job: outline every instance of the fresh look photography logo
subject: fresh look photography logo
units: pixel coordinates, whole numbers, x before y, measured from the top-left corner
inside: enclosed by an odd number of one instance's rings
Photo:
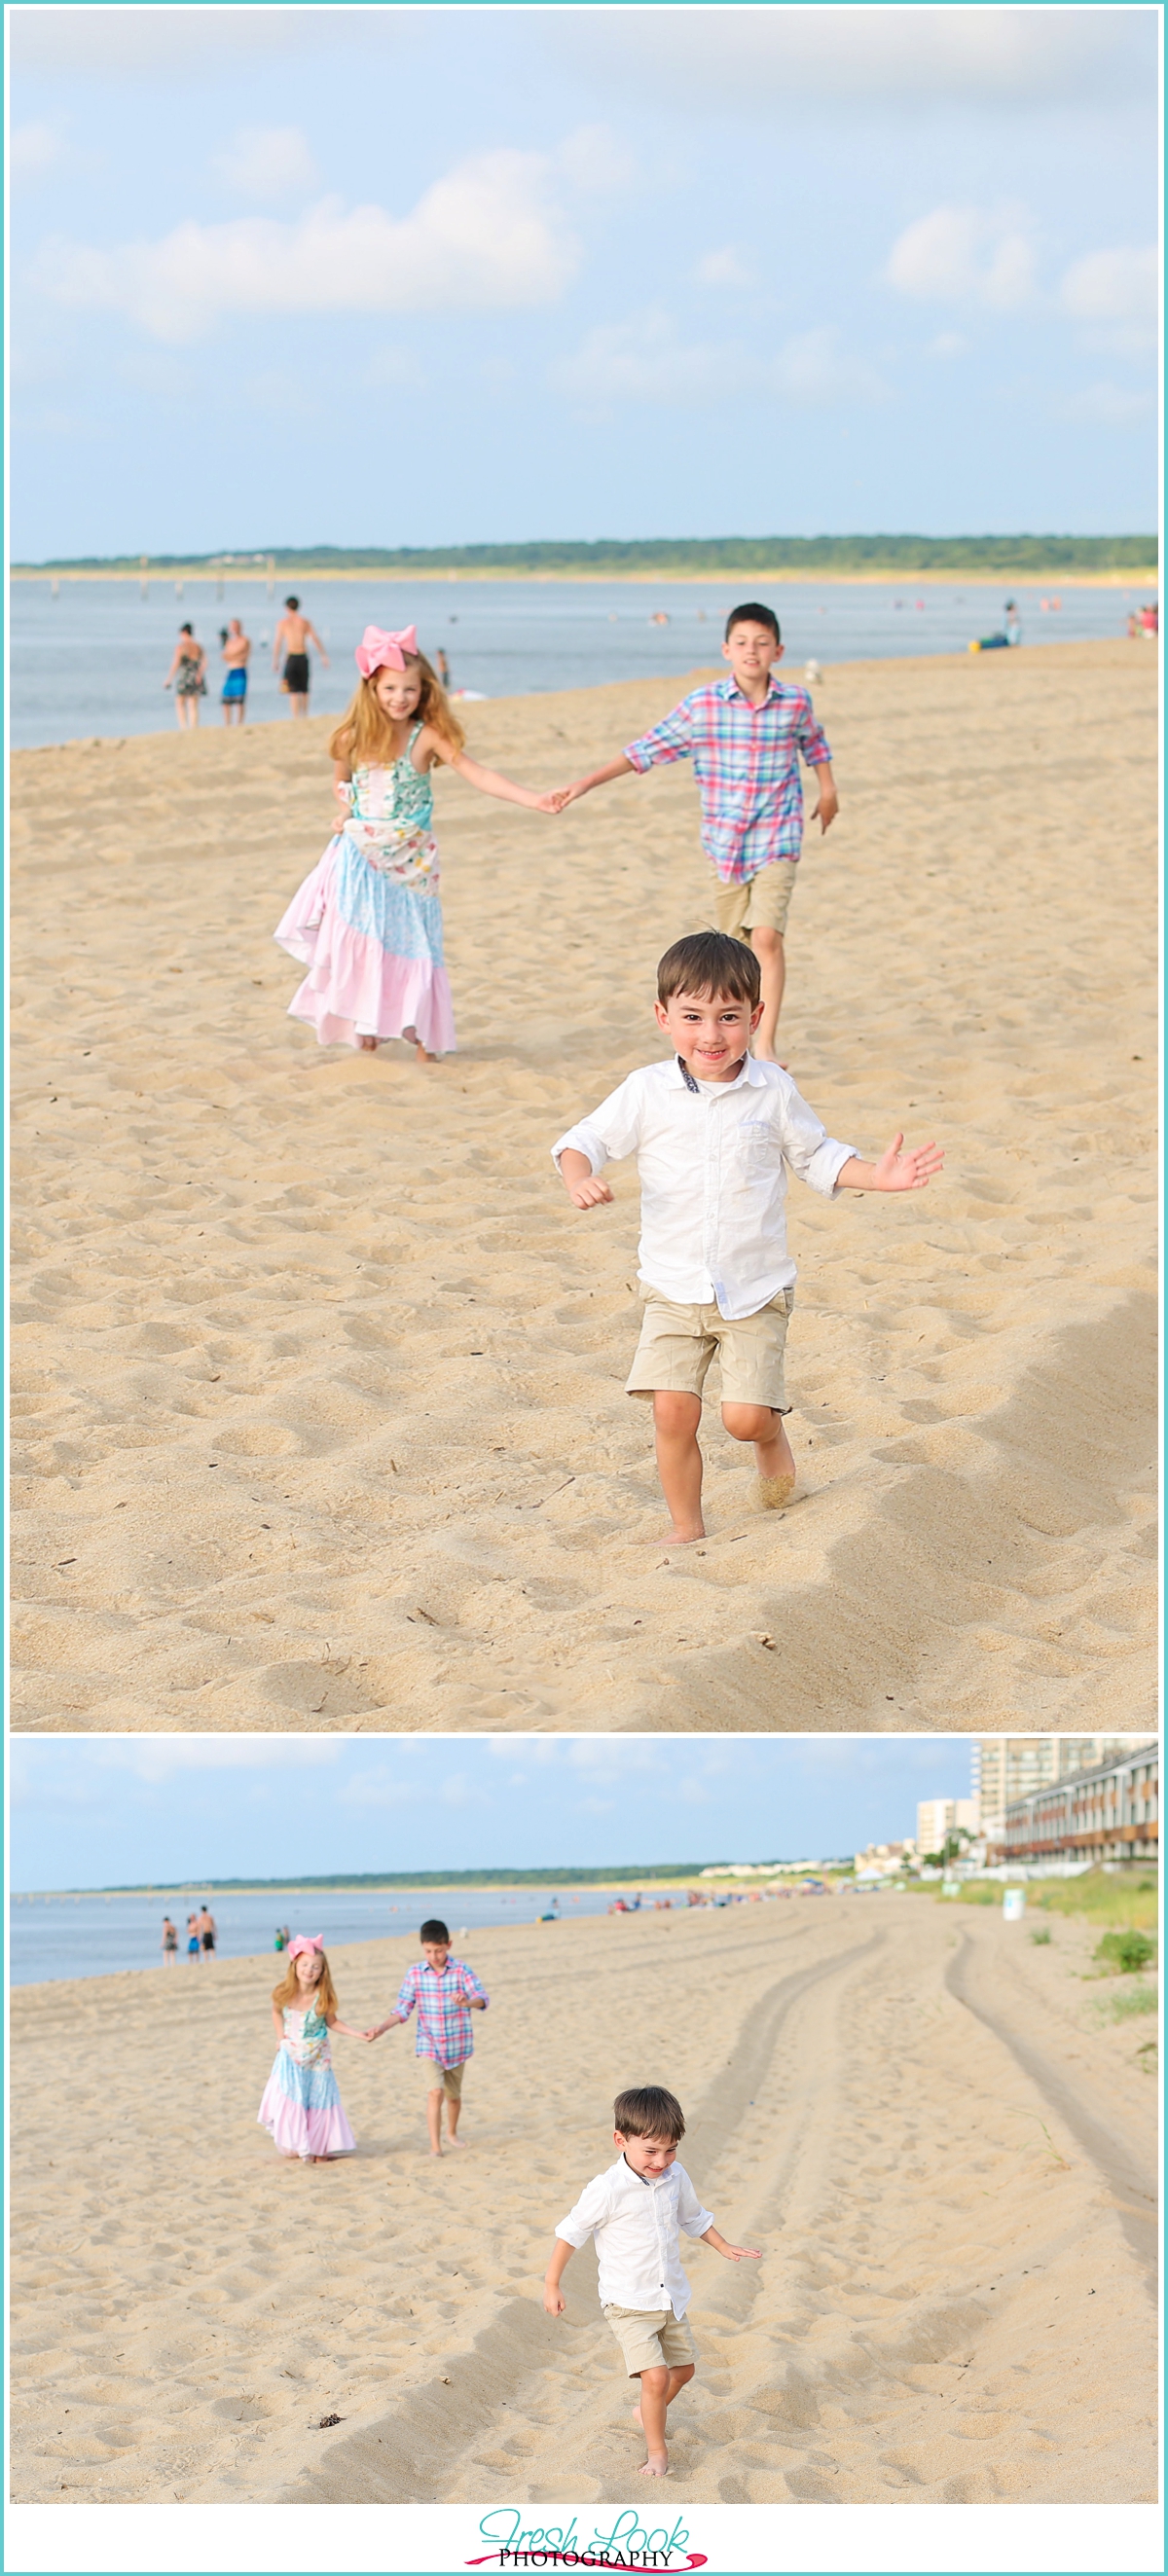
[[[576,2514],[565,2527],[524,2527],[520,2509],[501,2506],[484,2515],[479,2524],[479,2539],[489,2544],[485,2554],[467,2558],[467,2567],[534,2568],[553,2567],[675,2571],[703,2568],[709,2563],[705,2554],[690,2547],[691,2534],[682,2517],[669,2526],[647,2527],[642,2525],[634,2508],[623,2509],[610,2529],[597,2528],[581,2535]]]

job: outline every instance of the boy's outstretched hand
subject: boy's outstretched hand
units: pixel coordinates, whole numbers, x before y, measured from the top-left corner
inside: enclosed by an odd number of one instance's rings
[[[761,2249],[744,2248],[723,2241],[715,2248],[727,2259],[738,2261],[746,2259],[762,2260]]]
[[[902,1151],[904,1140],[903,1133],[898,1133],[878,1161],[869,1163],[853,1156],[843,1167],[837,1176],[837,1186],[873,1191],[896,1192],[922,1188],[941,1171],[944,1161],[943,1151],[933,1141],[907,1154]]]

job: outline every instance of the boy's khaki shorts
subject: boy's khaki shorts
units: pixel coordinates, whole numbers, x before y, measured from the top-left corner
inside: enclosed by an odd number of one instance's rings
[[[715,1304],[678,1304],[643,1283],[639,1291],[644,1305],[641,1334],[625,1392],[647,1396],[659,1391],[685,1391],[701,1399],[709,1364],[717,1350],[721,1365],[722,1401],[765,1406],[786,1414],[784,1359],[787,1328],[794,1305],[795,1289],[780,1290],[768,1304],[751,1316],[731,1322],[724,1318]]]
[[[716,928],[725,935],[750,943],[750,930],[766,926],[782,936],[785,930],[797,869],[795,861],[779,860],[765,866],[752,877],[740,883],[729,884],[715,876],[714,907]]]
[[[621,2348],[629,2376],[636,2376],[645,2370],[658,2367],[680,2368],[697,2361],[697,2349],[686,2318],[678,2318],[673,2310],[639,2311],[609,2303],[602,2310]]]
[[[416,2057],[414,2061],[422,2089],[426,2092],[441,2089],[449,2099],[461,2100],[465,2061],[445,2068],[430,2058]]]

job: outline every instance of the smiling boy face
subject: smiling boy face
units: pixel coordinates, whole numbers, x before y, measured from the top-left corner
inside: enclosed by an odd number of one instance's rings
[[[676,2160],[679,2147],[675,2141],[645,2137],[628,2137],[618,2130],[614,2132],[614,2143],[634,2172],[646,2178],[657,2177],[669,2169]]]
[[[748,1050],[751,1033],[758,1025],[762,1012],[761,1002],[756,1005],[724,994],[701,996],[682,992],[654,1005],[659,1027],[669,1035],[671,1044],[696,1079],[711,1081],[730,1080]]]
[[[450,1955],[450,1944],[426,1941],[422,1945],[424,1955],[428,1965],[438,1973],[443,1973]]]
[[[723,654],[740,686],[747,682],[756,685],[769,675],[771,668],[782,658],[784,648],[769,628],[751,620],[742,620],[734,625],[722,648]]]

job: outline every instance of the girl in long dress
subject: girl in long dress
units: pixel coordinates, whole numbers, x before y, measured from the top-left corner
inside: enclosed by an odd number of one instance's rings
[[[331,2059],[330,2036],[333,2029],[363,2041],[366,2034],[339,2020],[336,1994],[323,1947],[323,1936],[299,1936],[289,1944],[287,1973],[272,1994],[272,2016],[278,2043],[277,2055],[257,2115],[284,2156],[317,2165],[354,2150],[356,2142],[342,2105]]]
[[[524,788],[467,756],[462,730],[412,627],[395,634],[370,625],[355,656],[361,676],[357,691],[330,744],[341,817],[323,856],[296,894],[274,935],[309,970],[290,1004],[290,1014],[313,1024],[320,1044],[342,1041],[372,1051],[382,1039],[402,1037],[414,1043],[419,1061],[430,1062],[457,1044],[444,956],[437,845],[433,833],[433,770],[447,765],[485,794],[551,814],[557,810],[555,797]]]

